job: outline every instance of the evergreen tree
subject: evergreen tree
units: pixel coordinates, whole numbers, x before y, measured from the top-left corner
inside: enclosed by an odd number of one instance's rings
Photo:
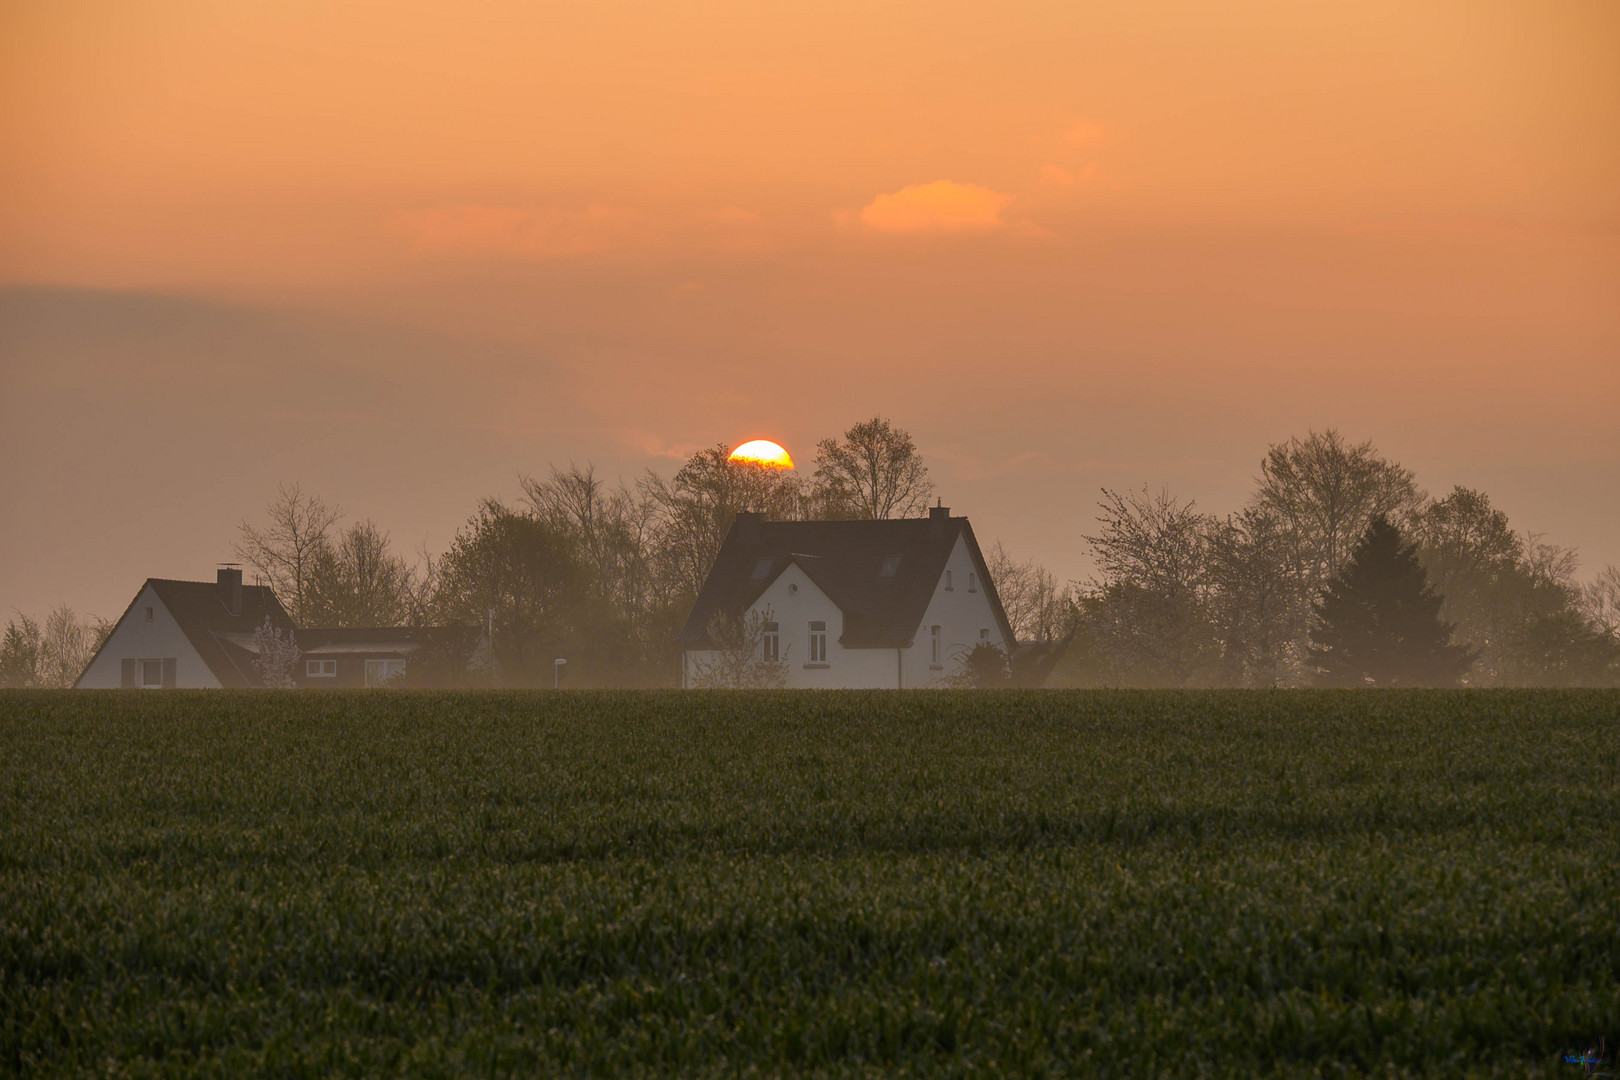
[[[1346,564],[1313,607],[1318,623],[1311,631],[1311,655],[1316,671],[1315,683],[1324,686],[1455,686],[1475,658],[1466,647],[1451,643],[1452,627],[1438,616],[1443,600],[1430,586],[1413,544],[1404,543],[1398,530],[1381,515],[1374,519]]]

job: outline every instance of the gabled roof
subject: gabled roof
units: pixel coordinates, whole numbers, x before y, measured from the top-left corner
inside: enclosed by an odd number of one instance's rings
[[[293,627],[292,621],[269,586],[242,585],[240,613],[233,614],[224,601],[217,583],[148,578],[146,585],[151,587],[199,655],[224,687],[248,687],[258,685],[257,677],[242,651],[227,644],[225,634],[246,632],[249,636],[269,617],[273,625],[285,631]]]
[[[735,616],[748,609],[790,564],[798,566],[844,613],[841,643],[845,648],[903,648],[912,644],[958,538],[963,538],[1005,641],[1012,642],[1014,637],[967,519],[938,512],[926,519],[823,521],[764,521],[739,519],[730,530],[676,643],[683,648],[711,648],[706,627],[717,612]],[[892,576],[880,576],[886,558],[899,556]]]

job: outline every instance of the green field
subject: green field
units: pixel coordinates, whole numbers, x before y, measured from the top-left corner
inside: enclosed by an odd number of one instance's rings
[[[11,693],[0,695],[0,1075],[716,1075],[759,1074],[1213,1076],[1578,1076],[1557,1054],[1587,1038],[1620,1036],[1620,692],[471,693]]]

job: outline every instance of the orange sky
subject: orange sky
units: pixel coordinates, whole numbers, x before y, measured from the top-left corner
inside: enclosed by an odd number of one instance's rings
[[[809,464],[815,440],[878,412],[914,432],[945,498],[982,533],[1078,576],[1098,486],[1164,485],[1221,513],[1242,502],[1267,444],[1331,424],[1403,461],[1434,492],[1462,482],[1488,491],[1517,524],[1581,548],[1587,573],[1620,556],[1620,7],[1612,3],[741,3],[382,4],[20,1],[0,9],[0,606],[36,611],[58,600],[115,615],[145,575],[204,576],[279,480],[297,480],[390,529],[404,546],[442,548],[479,499],[554,461],[594,459],[608,473],[671,468],[689,449],[765,434]]]

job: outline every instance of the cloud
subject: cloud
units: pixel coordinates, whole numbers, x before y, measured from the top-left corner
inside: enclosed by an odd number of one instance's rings
[[[414,246],[427,251],[546,257],[581,255],[623,247],[632,239],[638,216],[634,210],[593,202],[581,209],[468,204],[421,208],[397,212],[389,221],[394,231],[407,237]]]
[[[930,183],[909,185],[891,193],[880,194],[859,212],[860,221],[869,228],[891,232],[984,230],[1004,225],[1002,213],[1015,197],[976,184],[939,180]]]

